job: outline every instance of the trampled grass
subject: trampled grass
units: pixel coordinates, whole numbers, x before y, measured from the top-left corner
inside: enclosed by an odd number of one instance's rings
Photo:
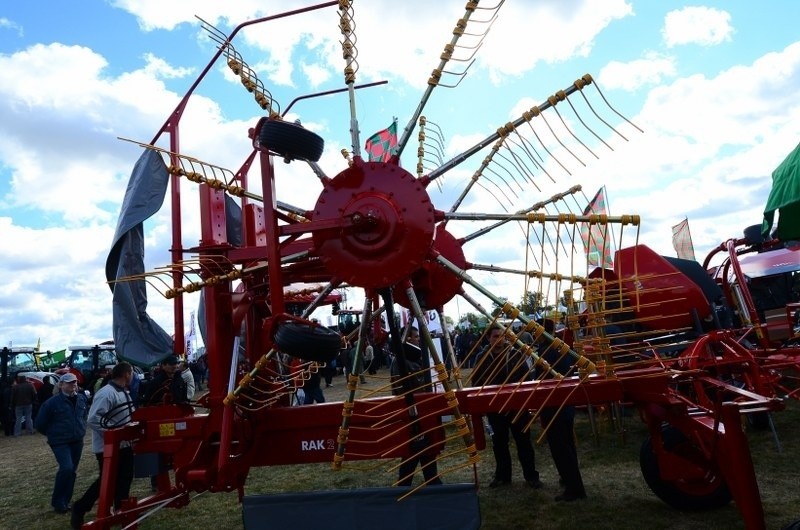
[[[559,491],[556,472],[546,444],[537,445],[537,462],[545,487],[537,491],[526,487],[517,469],[512,486],[496,489],[479,488],[482,528],[489,530],[566,528],[617,529],[742,529],[744,525],[734,503],[716,510],[697,512],[678,512],[660,501],[647,487],[639,469],[639,450],[645,435],[644,427],[635,416],[626,418],[624,436],[614,431],[606,420],[600,419],[598,424],[599,440],[594,439],[586,414],[579,414],[576,426],[582,471],[589,498],[583,501],[564,504],[554,502],[553,498]],[[0,529],[30,528],[47,530],[68,528],[68,515],[56,515],[50,508],[49,501],[56,465],[43,436],[0,437],[0,467],[3,477],[0,487]],[[790,402],[786,411],[774,415],[781,453],[771,431],[748,431],[768,529],[778,529],[800,518],[797,463],[800,456],[800,403]],[[246,494],[260,494],[354,488],[390,485],[392,477],[367,468],[368,464],[359,462],[334,473],[327,464],[253,468],[246,487]],[[195,496],[186,508],[160,510],[138,524],[141,529],[211,528],[232,530],[243,528],[241,510],[236,493],[206,493]],[[79,470],[75,497],[79,496],[96,475],[96,463],[90,454],[89,436]],[[482,451],[477,473],[480,485],[485,486],[491,479],[494,465],[491,448]],[[447,482],[473,482],[472,469],[467,469],[446,477]],[[145,496],[149,490],[148,479],[135,479],[133,495]],[[321,520],[319,528],[329,528]]]

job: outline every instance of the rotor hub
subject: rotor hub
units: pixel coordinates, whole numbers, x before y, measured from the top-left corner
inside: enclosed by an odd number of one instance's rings
[[[424,186],[411,174],[393,163],[365,162],[357,158],[353,164],[325,184],[314,208],[314,219],[344,218],[347,225],[340,229],[314,231],[313,238],[316,251],[327,270],[335,277],[351,285],[367,288],[379,288],[391,286],[408,277],[422,265],[431,247],[435,230],[434,208]]]
[[[426,261],[412,276],[411,280],[420,306],[425,310],[439,309],[461,292],[463,280],[439,263],[431,259]],[[433,247],[438,253],[462,270],[468,267],[461,243],[442,225],[437,226]],[[396,291],[395,296],[395,301],[404,307],[410,308],[410,302],[404,291]]]

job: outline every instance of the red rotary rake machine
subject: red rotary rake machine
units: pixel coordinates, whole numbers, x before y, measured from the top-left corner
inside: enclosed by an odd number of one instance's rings
[[[718,506],[734,500],[748,529],[765,526],[760,497],[741,417],[781,409],[783,394],[795,394],[784,375],[796,366],[796,343],[777,346],[767,338],[770,324],[757,319],[733,242],[715,280],[702,269],[664,258],[638,242],[639,217],[584,214],[579,185],[511,214],[458,212],[470,191],[482,190],[482,196],[502,194],[501,182],[534,194],[535,177],[564,166],[559,157],[587,147],[557,111],[568,105],[584,128],[600,138],[578,113],[595,117],[621,139],[625,137],[600,116],[590,99],[598,97],[626,127],[636,128],[610,107],[590,76],[584,76],[458,156],[428,169],[431,123],[420,115],[431,91],[452,73],[443,68],[458,52],[466,24],[490,24],[502,4],[489,8],[490,20],[474,21],[479,2],[468,2],[415,114],[385,161],[362,157],[355,108],[356,50],[351,2],[337,1],[247,22],[227,36],[204,23],[219,49],[140,157],[131,177],[106,273],[114,293],[114,336],[119,355],[140,365],[152,364],[167,354],[183,352],[183,295],[201,292],[200,327],[204,334],[210,378],[208,392],[191,404],[165,403],[138,407],[130,424],[107,431],[102,488],[97,518],[83,528],[104,528],[134,522],[153,509],[188,505],[191,492],[243,492],[251,467],[328,461],[337,469],[352,461],[382,461],[396,476],[397,459],[424,452],[443,458],[440,475],[476,463],[485,444],[481,416],[489,412],[539,410],[547,407],[623,403],[636,408],[651,433],[642,450],[642,472],[653,491],[669,504],[682,509]],[[346,167],[331,177],[320,166],[324,139],[281,115],[274,99],[231,43],[238,32],[248,26],[337,5],[351,115],[352,152],[345,152]],[[180,123],[194,90],[221,56],[266,114],[246,134],[253,149],[234,173],[182,153],[179,140]],[[294,391],[350,340],[355,344],[355,366],[360,366],[367,341],[388,324],[390,351],[400,360],[405,356],[395,303],[406,307],[419,327],[430,364],[423,367],[424,385],[405,384],[392,396],[392,382],[364,387],[355,373],[348,378],[348,400],[305,407],[290,407]],[[477,350],[456,361],[447,328],[435,337],[426,323],[426,313],[442,319],[444,305],[459,296],[504,329],[507,343],[523,352],[534,377],[493,386],[471,386],[467,371]],[[119,442],[131,442],[137,455],[158,454],[157,491],[111,512]],[[543,306],[564,303],[567,329],[554,331],[497,296],[477,278],[488,273],[521,276]],[[499,267],[468,260],[470,242],[520,225],[525,239],[526,268]],[[171,266],[154,272],[143,271],[143,222],[159,209],[169,186],[172,227]],[[364,291],[360,325],[348,338],[309,319],[315,308],[332,301],[343,285]],[[490,150],[448,212],[434,206],[431,187],[447,173],[491,145]],[[311,208],[301,208],[279,200],[279,190],[299,185],[280,178],[276,160],[307,168],[320,189]],[[149,320],[145,285],[166,284],[160,293],[174,301],[174,339]],[[198,245],[184,246],[183,178],[197,185],[201,233]],[[595,267],[586,258],[582,236],[610,246],[612,225],[620,231],[613,267]],[[400,157],[418,124],[419,160],[416,176],[401,167]],[[570,362],[567,374],[556,372],[544,356],[548,352]],[[423,493],[418,489],[393,488],[399,501]],[[506,318],[487,312],[477,297],[491,300]],[[457,223],[482,223],[479,229],[461,236]],[[737,321],[720,319],[723,304]],[[537,342],[533,347],[520,339],[528,331]],[[169,148],[155,146],[164,134],[169,136]],[[298,300],[307,301],[297,315]]]

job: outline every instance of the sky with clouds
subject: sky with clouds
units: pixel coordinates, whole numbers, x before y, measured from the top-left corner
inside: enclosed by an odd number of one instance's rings
[[[447,73],[442,81],[458,86],[434,90],[423,113],[441,132],[441,159],[450,160],[589,72],[613,107],[645,132],[616,119],[614,125],[627,140],[607,129],[597,129],[612,148],[592,147],[598,156],[581,156],[551,181],[505,198],[502,191],[471,193],[462,211],[502,212],[501,202],[529,204],[576,184],[583,185],[584,200],[605,184],[611,215],[641,214],[640,240],[664,255],[672,255],[671,227],[688,217],[698,260],[727,239],[740,236],[745,226],[760,223],[771,185],[771,172],[800,141],[800,42],[795,27],[800,17],[800,3],[790,0],[756,3],[745,0],[703,2],[628,0],[507,0],[498,11],[478,10],[469,29],[481,37],[464,37],[461,44],[478,47],[474,62],[450,62],[448,70],[468,73],[462,79]],[[226,34],[243,21],[279,14],[272,1],[88,0],[63,9],[50,0],[0,3],[0,242],[4,251],[0,266],[0,343],[56,350],[71,344],[93,343],[111,338],[111,294],[103,272],[130,172],[142,148],[119,137],[149,143],[216,50],[200,19]],[[464,1],[354,1],[358,56],[357,83],[388,80],[386,85],[357,91],[355,101],[361,141],[396,118],[402,130],[414,113],[457,19],[464,14]],[[329,7],[244,28],[233,43],[283,109],[297,97],[344,86],[337,9]],[[235,171],[252,149],[246,133],[263,113],[222,62],[214,66],[196,91],[181,120],[182,152]],[[351,147],[349,105],[345,94],[296,102],[288,115],[326,139],[321,167],[332,176],[346,167],[339,150]],[[313,206],[320,186],[306,166],[278,163],[278,199],[307,209]],[[429,190],[435,206],[447,211],[485,155],[482,151],[457,166]],[[148,269],[169,265],[171,243],[168,208],[146,223]],[[470,260],[500,264],[519,254],[518,236],[479,240],[465,248]],[[189,247],[200,241],[195,189],[184,183],[183,245]],[[171,333],[170,305],[152,291],[150,313]],[[403,154],[402,165],[412,173],[417,162],[413,141]],[[502,280],[489,280],[497,295],[518,298]],[[284,12],[312,5],[286,0],[279,7]],[[187,298],[186,316],[196,307],[196,298]],[[453,55],[461,59],[474,51],[462,47]],[[458,236],[473,229],[453,227]],[[449,313],[469,310],[462,305]]]

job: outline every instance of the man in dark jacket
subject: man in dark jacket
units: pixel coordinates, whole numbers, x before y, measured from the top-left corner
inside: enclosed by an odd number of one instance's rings
[[[152,379],[141,383],[139,392],[140,396],[139,404],[146,405],[179,404],[188,402],[187,386],[178,369],[180,358],[176,355],[170,355],[162,360]],[[171,464],[163,453],[158,455],[158,464],[159,474],[151,475],[151,491],[158,491],[159,485],[159,475],[163,476]]]
[[[160,366],[151,380],[146,383],[142,383],[142,388],[140,388],[140,402],[143,404],[175,404],[188,402],[187,387],[185,382],[178,371],[178,367],[180,360],[177,355],[170,355],[161,361]]]
[[[586,493],[580,472],[574,433],[575,406],[570,405],[559,407],[543,407],[540,412],[540,417],[543,428],[547,428],[546,435],[549,448],[553,459],[560,476],[560,482],[564,487],[564,491],[554,499],[558,502],[570,502],[586,498]],[[569,356],[563,355],[554,348],[548,346],[542,342],[539,346],[539,355],[548,362],[554,370],[564,375],[571,373],[572,361]],[[554,332],[554,325],[552,320],[546,319],[538,322],[544,327],[546,332],[552,336]]]
[[[18,374],[16,378],[16,384],[12,387],[11,399],[15,414],[16,420],[14,430],[14,436],[18,437],[21,433],[22,426],[25,422],[26,429],[29,434],[33,434],[33,409],[36,398],[36,391],[32,383],[26,379],[24,375]]]
[[[499,413],[488,413],[487,418],[492,430],[492,446],[496,463],[495,476],[488,486],[492,488],[509,485],[512,478],[512,463],[509,445],[509,432],[513,437],[516,445],[518,459],[522,468],[524,479],[530,487],[537,489],[543,487],[535,463],[535,454],[530,433],[526,428],[531,419],[528,412],[504,411]],[[489,332],[489,343],[479,355],[472,376],[472,384],[477,386],[490,385],[510,385],[529,379],[528,365],[518,349],[512,347],[506,340],[504,330],[494,326]]]
[[[77,377],[72,373],[65,373],[59,381],[60,392],[45,402],[40,408],[35,423],[36,430],[47,436],[47,440],[59,466],[56,476],[51,501],[52,508],[58,513],[67,513],[70,509],[70,501],[72,497],[76,476],[83,449],[83,442],[87,425],[88,401],[86,395],[78,390]]]
[[[314,403],[324,403],[325,399],[321,387],[321,380],[322,378],[320,372],[321,368],[315,363],[308,369],[308,378],[304,381],[303,386],[304,397],[303,404],[306,405],[310,405]]]
[[[397,356],[393,361],[390,368],[393,395],[402,395],[407,392],[413,393],[425,385],[425,381],[422,371],[422,351],[419,346],[420,338],[418,330],[412,327],[409,331],[407,342],[403,347],[405,366],[400,366]],[[411,440],[410,447],[412,454],[409,458],[403,458],[399,467],[399,477],[397,485],[407,487],[412,485],[413,480],[417,465],[421,466],[425,483],[432,485],[438,485],[443,484],[439,476],[435,453],[430,450],[425,450],[430,444],[425,434],[418,434]],[[412,431],[419,428],[412,426]]]

